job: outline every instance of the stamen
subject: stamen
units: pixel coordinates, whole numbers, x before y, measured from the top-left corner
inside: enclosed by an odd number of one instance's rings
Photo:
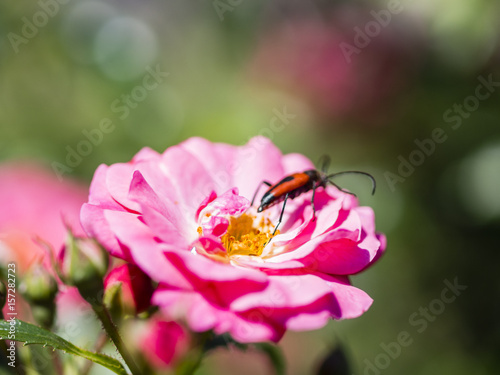
[[[262,218],[258,224],[257,229],[253,226],[255,217],[245,213],[238,217],[231,217],[229,226],[227,232],[221,238],[223,244],[226,249],[229,256],[234,255],[241,255],[260,256],[262,253],[265,246],[272,237],[273,226],[270,220]],[[275,235],[280,233],[278,231]]]

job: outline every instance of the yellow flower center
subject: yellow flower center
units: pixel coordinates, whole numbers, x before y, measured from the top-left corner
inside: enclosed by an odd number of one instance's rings
[[[273,236],[272,233],[274,229],[274,226],[269,218],[262,217],[256,228],[254,225],[254,220],[256,217],[246,213],[236,217],[231,217],[227,232],[221,238],[222,243],[226,249],[229,256],[234,255],[243,255],[260,256],[262,253],[265,246]],[[279,234],[278,230],[275,235]]]

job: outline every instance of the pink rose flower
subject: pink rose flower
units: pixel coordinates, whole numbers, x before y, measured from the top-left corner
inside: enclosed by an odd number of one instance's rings
[[[385,249],[385,237],[375,232],[373,211],[367,207],[359,207],[356,198],[331,186],[316,192],[315,204],[317,211],[315,220],[310,202],[311,191],[288,202],[278,234],[269,241],[281,210],[281,204],[257,214],[256,206],[250,208],[250,201],[261,180],[276,182],[288,174],[314,168],[313,164],[304,156],[297,154],[283,155],[267,138],[257,137],[240,147],[215,143],[199,138],[192,138],[159,154],[148,148],[143,149],[128,163],[100,166],[95,173],[90,190],[89,202],[82,207],[81,222],[88,235],[96,238],[113,255],[135,264],[159,284],[151,300],[168,316],[185,319],[192,330],[199,332],[212,329],[218,334],[228,332],[239,342],[278,341],[286,330],[310,330],[322,327],[331,319],[357,318],[370,307],[372,300],[365,292],[351,285],[348,276],[363,271],[377,260]]]
[[[78,218],[81,205],[87,200],[88,190],[83,186],[71,181],[60,182],[52,172],[34,164],[18,163],[0,165],[0,261],[6,263],[13,261],[17,263],[18,272],[26,270],[34,261],[44,257],[45,253],[41,246],[33,240],[38,238],[49,244],[53,248],[58,250],[64,243],[66,236],[65,222],[71,227],[76,234],[83,234]]]

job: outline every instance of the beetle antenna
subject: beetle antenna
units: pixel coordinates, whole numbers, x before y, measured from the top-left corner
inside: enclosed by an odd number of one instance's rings
[[[376,181],[374,177],[370,174],[365,172],[359,171],[341,171],[343,172],[339,172],[331,174],[326,176],[325,179],[328,180],[331,178],[344,174],[361,174],[366,176],[370,178],[372,182],[372,196],[375,192],[376,188]],[[334,183],[330,181],[332,184]]]

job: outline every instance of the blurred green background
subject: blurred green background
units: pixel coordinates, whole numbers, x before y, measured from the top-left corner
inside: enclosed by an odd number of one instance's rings
[[[98,164],[127,161],[144,145],[160,151],[191,136],[201,136],[213,141],[243,144],[258,133],[270,137],[284,153],[301,152],[316,162],[324,153],[332,156],[331,170],[358,169],[372,173],[379,183],[376,195],[370,197],[368,184],[354,175],[336,182],[358,193],[361,204],[373,206],[377,217],[377,229],[388,236],[388,250],[381,262],[352,281],[375,299],[372,308],[359,319],[331,323],[323,330],[305,333],[288,333],[282,341],[291,374],[313,374],[329,351],[341,342],[351,364],[351,374],[498,374],[500,339],[499,267],[500,172],[500,3],[495,0],[349,1],[151,0],[47,0],[46,1],[0,2],[0,161],[24,159],[42,161],[63,179],[79,179],[88,184]],[[258,354],[221,351],[208,358],[198,374],[265,373],[266,369]],[[468,287],[451,303],[439,302],[446,283],[455,281]],[[406,330],[412,343],[398,351],[391,344]],[[108,118],[113,124],[99,137],[95,131]],[[95,134],[95,144],[85,148],[86,134]],[[384,350],[384,345],[393,348],[393,359]]]

